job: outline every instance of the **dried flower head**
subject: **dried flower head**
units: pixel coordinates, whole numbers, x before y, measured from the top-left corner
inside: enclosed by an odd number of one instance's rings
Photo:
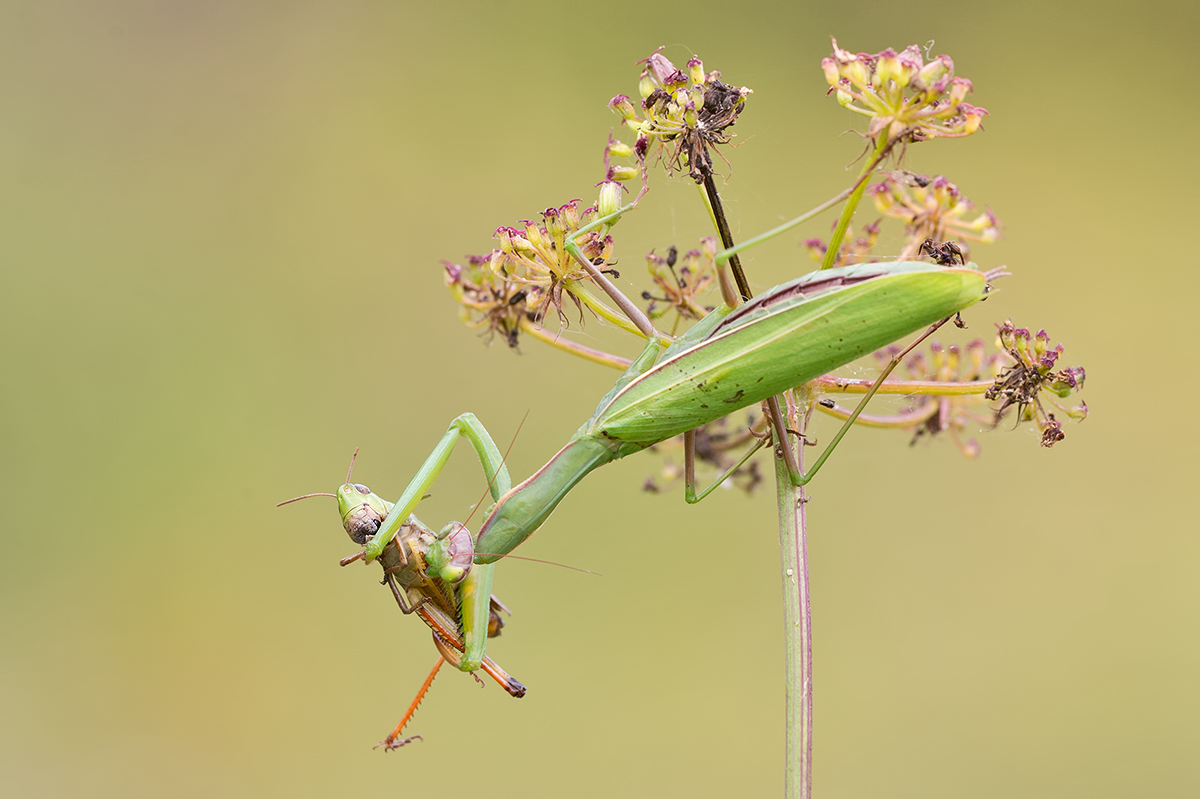
[[[1050,405],[1073,419],[1084,419],[1087,414],[1086,402],[1070,409],[1061,405],[1052,398],[1065,398],[1082,388],[1086,375],[1083,367],[1071,367],[1055,371],[1055,367],[1063,352],[1061,343],[1051,349],[1049,336],[1044,329],[1031,336],[1028,329],[1015,327],[1010,320],[998,326],[998,343],[1012,363],[995,381],[985,394],[988,399],[1001,401],[994,415],[997,425],[1009,408],[1016,407],[1018,421],[1035,420],[1043,432],[1041,445],[1049,447],[1066,437],[1054,413],[1047,411],[1045,405]]]
[[[871,119],[867,133],[872,138],[885,131],[890,140],[913,142],[942,137],[965,137],[979,129],[987,110],[962,102],[973,87],[969,80],[954,76],[954,65],[949,56],[941,55],[926,64],[918,45],[913,45],[898,53],[889,48],[877,54],[853,53],[841,49],[833,38],[833,54],[821,62],[827,80],[841,105]]]
[[[892,173],[870,189],[876,208],[883,215],[906,222],[905,234],[908,241],[902,256],[909,257],[918,251],[924,240],[942,241],[953,238],[966,255],[968,251],[965,241],[994,242],[1000,236],[1000,222],[990,210],[978,213],[973,203],[960,192],[957,186],[941,175],[932,179],[909,173]]]
[[[539,325],[550,307],[554,307],[565,325],[566,320],[562,310],[565,282],[588,279],[587,275],[565,249],[566,238],[588,224],[598,213],[598,205],[606,203],[607,183],[601,185],[601,201],[579,213],[577,200],[543,211],[542,225],[525,219],[522,227],[500,227],[494,232],[501,245],[487,256],[470,256],[465,266],[445,262],[446,280],[453,296],[464,307],[464,322],[473,327],[485,327],[488,333],[501,332],[512,347],[516,345],[516,333],[521,315]],[[600,226],[577,237],[576,242],[585,257],[597,265],[603,265],[611,255],[614,243],[607,226]]]
[[[720,71],[704,72],[702,62],[695,55],[688,61],[686,73],[678,69],[661,53],[656,52],[642,62],[644,66],[638,89],[642,97],[641,114],[626,95],[616,95],[608,106],[621,115],[625,124],[638,135],[634,150],[643,160],[652,145],[673,147],[668,163],[672,169],[685,169],[698,184],[713,173],[710,148],[728,143],[732,134],[726,132],[736,121],[744,107],[745,99],[752,91],[747,87],[735,88],[720,81]]]
[[[699,319],[711,310],[698,302],[697,297],[710,288],[715,280],[714,260],[717,247],[715,237],[708,237],[701,240],[701,248],[692,250],[681,256],[673,245],[664,257],[653,252],[646,255],[648,269],[652,280],[661,296],[656,296],[650,291],[642,291],[642,299],[649,301],[646,312],[651,319],[660,318],[674,308],[677,315],[676,322],[685,319]]]
[[[483,329],[483,335],[490,341],[498,332],[510,347],[517,348],[520,319],[532,316],[527,303],[528,290],[503,276],[498,275],[489,268],[490,256],[468,256],[466,266],[443,260],[445,282],[455,300],[461,305],[461,320],[469,327]]]

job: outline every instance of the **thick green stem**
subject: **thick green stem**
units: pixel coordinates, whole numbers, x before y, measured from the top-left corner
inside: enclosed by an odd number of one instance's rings
[[[871,158],[864,167],[860,175],[858,183],[845,205],[822,262],[821,269],[828,269],[832,267],[837,257],[848,228],[867,185],[867,176],[875,168],[891,145],[886,130],[878,135],[875,142],[875,148]]]
[[[806,527],[806,488],[792,484],[787,464],[777,453],[775,464],[783,588],[786,652],[785,743],[785,796],[789,799],[810,799],[812,784],[812,641]],[[812,408],[812,397],[802,389],[798,389],[799,408],[788,403],[787,425],[804,434]],[[796,456],[800,470],[804,468],[804,447],[802,443]],[[791,441],[782,441],[777,446],[791,447]]]

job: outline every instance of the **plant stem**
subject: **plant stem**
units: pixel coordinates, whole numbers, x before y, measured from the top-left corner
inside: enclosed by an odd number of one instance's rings
[[[919,395],[960,396],[982,394],[994,384],[995,380],[954,381],[902,380],[885,380],[876,392],[881,395]],[[816,379],[820,391],[824,393],[838,392],[855,394],[868,392],[875,383],[874,379],[861,379],[841,378],[834,375],[825,375]]]
[[[877,136],[875,143],[875,149],[871,158],[864,167],[854,190],[844,207],[822,262],[821,269],[828,269],[832,267],[839,252],[847,230],[867,185],[867,177],[879,163],[891,146],[886,129]]]
[[[812,784],[812,740],[813,732],[811,607],[810,603],[806,519],[806,490],[804,486],[793,486],[784,458],[776,456],[775,461],[776,483],[783,584],[786,651],[785,746],[785,796],[789,799],[810,799]],[[802,388],[795,391],[801,401],[797,404],[788,402],[787,415],[788,426],[804,434],[813,407],[811,395]],[[804,446],[801,442],[796,459],[801,471],[804,465]],[[791,441],[782,441],[778,446],[791,447]]]
[[[855,193],[860,199],[870,175],[881,162],[898,140],[894,139],[877,148],[873,157],[852,186],[812,209],[770,230],[744,241],[739,245],[727,248],[717,253],[715,259],[718,264],[723,264],[737,254],[781,234],[831,208]],[[857,206],[858,199],[851,201]],[[852,208],[849,216],[853,215]],[[841,237],[838,242],[840,248]]]
[[[845,199],[851,194],[851,190],[847,189],[825,202],[809,211],[757,236],[746,240],[734,247],[730,247],[717,253],[715,260],[718,264],[726,262],[741,252],[779,235],[833,207]]]
[[[554,347],[582,358],[589,361],[623,371],[629,367],[632,362],[630,359],[587,347],[576,342],[551,334],[542,327],[521,316],[518,322],[519,329],[529,335]]]
[[[734,247],[734,243],[713,178],[711,171],[707,170],[704,173],[704,189],[722,242],[722,246],[728,250]],[[732,273],[739,292],[743,301],[749,300],[752,294],[738,256],[734,253],[728,257],[728,264]]]

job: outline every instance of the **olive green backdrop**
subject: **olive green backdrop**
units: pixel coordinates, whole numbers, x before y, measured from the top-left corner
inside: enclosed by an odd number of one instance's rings
[[[983,458],[967,462],[944,440],[909,448],[905,434],[854,433],[813,488],[812,520],[817,796],[1188,796],[1200,792],[1195,484],[1196,122],[1194,3],[827,4],[477,4],[162,2],[56,3],[7,1],[0,10],[0,277],[0,463],[5,491],[0,561],[0,791],[9,796],[321,796],[340,795],[635,796],[778,795],[782,786],[782,622],[772,496],[720,492],[698,508],[638,490],[659,459],[634,457],[586,480],[521,553],[601,571],[603,578],[528,562],[501,564],[496,589],[516,614],[490,652],[531,689],[522,702],[445,670],[411,728],[426,740],[391,755],[370,749],[396,721],[435,658],[426,627],[400,615],[371,570],[336,566],[351,551],[329,499],[276,509],[278,499],[337,486],[355,447],[362,447],[355,478],[394,498],[454,414],[474,410],[504,446],[529,413],[509,461],[520,477],[539,466],[588,414],[616,375],[527,342],[520,356],[463,328],[443,288],[438,260],[491,249],[491,230],[594,191],[614,93],[635,94],[639,60],[660,45],[680,64],[694,51],[732,82],[753,87],[725,193],[740,238],[795,215],[846,186],[861,143],[843,131],[862,124],[828,97],[819,65],[833,33],[851,51],[933,41],[977,87],[973,100],[992,112],[981,135],[911,148],[909,169],[947,176],[1006,223],[1006,239],[975,254],[1016,273],[969,318],[979,335],[1007,316],[1067,343],[1067,362],[1085,364],[1091,417],[1048,452],[1029,428],[981,435]],[[708,234],[694,189],[656,176],[644,208],[617,227],[623,286],[640,291],[643,253]],[[811,270],[798,240],[827,233],[828,218],[753,253],[747,266],[758,289]],[[421,514],[433,523],[466,516],[484,484],[463,452]],[[636,350],[590,323],[578,340]]]

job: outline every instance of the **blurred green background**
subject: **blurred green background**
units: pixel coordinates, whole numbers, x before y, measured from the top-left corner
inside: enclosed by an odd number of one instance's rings
[[[638,489],[662,461],[645,455],[602,470],[579,487],[522,554],[595,569],[603,578],[521,561],[500,566],[496,589],[516,614],[489,652],[531,688],[522,702],[445,670],[411,728],[426,740],[392,755],[370,750],[399,717],[435,658],[425,626],[402,617],[370,571],[335,565],[351,549],[329,499],[276,509],[277,500],[335,487],[358,446],[357,479],[394,498],[454,414],[475,410],[504,447],[529,412],[509,462],[520,477],[538,467],[589,413],[616,375],[527,342],[519,356],[464,329],[442,285],[439,260],[490,250],[492,229],[594,191],[614,93],[636,94],[639,60],[660,45],[680,65],[695,51],[733,83],[753,87],[724,194],[740,238],[801,212],[846,186],[861,143],[843,131],[862,124],[828,97],[819,65],[832,35],[854,52],[936,41],[992,114],[979,136],[910,148],[908,169],[947,176],[1006,223],[1006,238],[974,255],[1016,273],[968,319],[980,335],[1007,316],[1067,344],[1067,361],[1087,366],[1089,419],[1048,452],[1030,427],[981,435],[983,457],[966,462],[945,439],[911,448],[904,434],[855,433],[815,485],[810,509],[816,658],[816,791],[818,796],[1191,796],[1200,793],[1200,710],[1195,477],[1194,252],[1197,5],[1190,3],[855,4],[478,4],[159,2],[8,2],[0,6],[0,166],[3,170],[0,425],[5,502],[0,575],[0,791],[9,796],[317,796],[448,789],[491,796],[778,795],[782,786],[782,658],[780,592],[772,496],[720,492],[698,508]],[[624,287],[643,289],[642,254],[709,234],[693,188],[656,174],[643,208],[616,228]],[[799,240],[825,235],[830,216],[752,254],[747,265],[758,289],[812,269]],[[465,517],[484,486],[466,453],[456,458],[421,515],[432,523]],[[592,323],[578,340],[636,350]]]

